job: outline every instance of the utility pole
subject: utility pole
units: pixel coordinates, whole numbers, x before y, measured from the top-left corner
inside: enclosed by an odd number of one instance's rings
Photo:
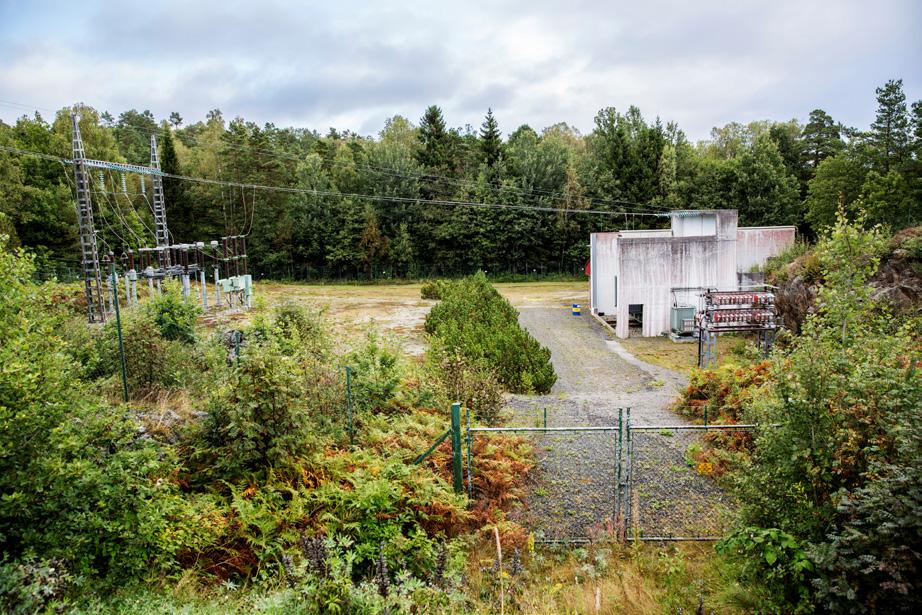
[[[85,151],[79,127],[79,114],[71,113],[73,131],[72,141],[77,202],[77,212],[81,249],[81,259],[87,303],[87,313],[89,322],[106,322],[106,311],[102,291],[102,285],[90,190]]]
[[[169,233],[167,227],[164,193],[161,174],[154,173],[152,177],[153,200],[152,205],[154,218],[157,247],[165,248],[170,245]],[[151,154],[150,167],[160,172],[160,165],[157,147],[156,134],[151,134],[150,141]],[[161,254],[161,267],[166,269],[171,266],[169,250],[163,250]]]

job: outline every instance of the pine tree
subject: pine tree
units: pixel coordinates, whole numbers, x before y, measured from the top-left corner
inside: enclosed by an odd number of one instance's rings
[[[396,269],[395,273],[399,276],[403,277],[407,276],[414,259],[414,255],[413,240],[409,232],[407,222],[400,222],[397,233],[389,247],[389,254],[392,264]]]
[[[815,109],[810,113],[808,122],[802,131],[803,157],[804,163],[810,167],[814,173],[816,169],[823,160],[841,151],[844,147],[839,128],[828,113],[821,109]]]
[[[912,108],[912,125],[913,147],[915,151],[917,161],[922,161],[922,100],[913,103]]]
[[[415,154],[415,158],[421,165],[433,169],[444,169],[447,157],[449,144],[449,137],[442,111],[437,105],[431,105],[426,110],[420,121],[419,132],[420,147]]]
[[[184,186],[182,181],[174,178],[166,177],[163,180],[164,200],[171,215],[167,218],[174,236],[186,241],[193,240],[194,230],[191,225],[194,218],[194,212],[188,211],[184,196]],[[176,175],[181,174],[171,130],[165,127],[160,135],[159,152],[161,169],[165,174]]]
[[[501,157],[502,153],[502,141],[497,122],[490,108],[481,127],[480,134],[480,150],[484,161],[490,168],[494,167]]]
[[[906,157],[909,140],[909,123],[905,95],[902,88],[902,79],[888,81],[883,87],[876,88],[878,107],[875,121],[871,124],[871,130],[868,136],[876,155],[875,165],[886,174],[894,166],[900,165]]]

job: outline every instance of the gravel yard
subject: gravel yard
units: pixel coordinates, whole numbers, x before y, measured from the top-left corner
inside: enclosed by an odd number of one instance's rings
[[[687,422],[667,409],[685,380],[684,375],[637,360],[612,339],[606,330],[589,316],[571,317],[568,307],[520,307],[520,322],[544,345],[550,349],[558,380],[550,394],[541,396],[514,396],[509,400],[513,411],[512,425],[541,426],[546,407],[549,426],[617,426],[618,408],[631,407],[632,425],[682,425]],[[564,432],[534,436],[539,469],[533,474],[521,520],[548,539],[586,538],[610,528],[615,508],[616,432]],[[685,462],[685,450],[699,436],[693,432],[674,430],[634,431],[633,503],[630,509],[639,531],[646,536],[693,536],[720,534],[723,518],[731,504],[730,499],[711,479],[700,475]],[[627,470],[627,450],[622,472]]]

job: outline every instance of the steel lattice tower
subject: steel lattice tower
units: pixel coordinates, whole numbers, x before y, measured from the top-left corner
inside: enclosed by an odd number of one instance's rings
[[[167,226],[164,194],[161,174],[153,174],[152,178],[153,192],[153,209],[157,247],[165,248],[170,245],[169,233]],[[158,171],[161,170],[157,148],[156,135],[152,134],[150,140],[151,156],[150,167]],[[170,265],[169,250],[161,250],[161,266],[167,269]]]
[[[73,152],[79,228],[83,271],[87,304],[88,322],[106,322],[106,313],[103,295],[96,236],[93,215],[89,181],[85,159],[85,151],[79,127],[79,116],[72,112],[73,138]]]

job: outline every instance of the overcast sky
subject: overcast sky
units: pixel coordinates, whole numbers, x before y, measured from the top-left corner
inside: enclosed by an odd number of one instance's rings
[[[587,133],[599,108],[638,105],[645,116],[677,121],[692,139],[706,138],[712,126],[758,119],[803,119],[817,106],[847,125],[866,127],[874,117],[874,89],[890,78],[902,78],[909,101],[922,98],[922,2],[916,0],[676,1],[590,2],[406,2],[397,0],[301,2],[208,0],[134,3],[85,0],[70,3],[33,0],[0,0],[0,118],[9,122],[28,110],[10,102],[45,111],[80,101],[116,115],[127,108],[150,109],[159,119],[177,110],[187,122],[202,119],[207,110],[219,107],[226,116],[316,129],[349,128],[368,135],[377,134],[387,117],[400,113],[416,123],[427,105],[440,104],[450,126],[479,125],[490,106],[507,134],[524,122],[537,129],[564,121]]]

